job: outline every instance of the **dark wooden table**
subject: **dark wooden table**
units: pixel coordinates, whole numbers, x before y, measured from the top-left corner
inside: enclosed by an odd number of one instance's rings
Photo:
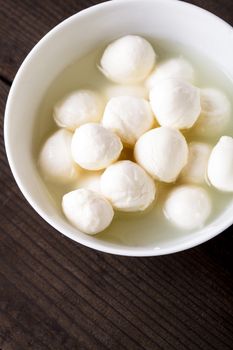
[[[9,168],[5,153],[2,131],[5,102],[12,80],[23,59],[40,38],[59,22],[78,11],[99,2],[95,0],[0,0],[0,112],[1,116],[0,189],[0,349],[5,350],[52,349],[50,350],[77,349],[155,350],[160,349],[194,350],[198,349],[211,350],[222,350],[233,349],[233,296],[232,267],[233,237],[229,229],[219,236],[200,246],[184,252],[168,256],[149,258],[132,258],[113,256],[97,252],[81,246],[59,234],[39,217],[25,200],[16,185]],[[209,10],[233,24],[233,0],[196,0],[189,1]]]

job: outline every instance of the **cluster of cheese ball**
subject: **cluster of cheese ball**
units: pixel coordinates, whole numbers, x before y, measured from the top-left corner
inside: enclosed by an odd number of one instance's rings
[[[174,58],[158,63],[155,51],[149,42],[143,38],[135,35],[127,35],[113,42],[106,48],[100,61],[99,68],[107,79],[116,84],[106,95],[110,97],[107,102],[97,91],[79,90],[70,94],[56,104],[54,108],[54,120],[60,128],[46,141],[41,150],[39,158],[40,168],[47,179],[65,184],[74,181],[79,181],[79,174],[82,168],[86,171],[86,181],[80,180],[79,188],[63,196],[62,205],[63,211],[68,220],[76,227],[87,234],[96,234],[110,225],[114,215],[114,210],[130,212],[143,211],[154,202],[157,191],[157,182],[174,183],[178,178],[184,183],[173,188],[164,202],[164,213],[167,219],[181,228],[192,229],[202,227],[211,212],[211,202],[207,192],[201,185],[206,181],[218,189],[224,191],[233,191],[233,138],[224,135],[214,148],[204,142],[193,142],[188,144],[180,130],[192,129],[197,136],[214,135],[221,134],[226,127],[230,118],[231,106],[226,96],[219,90],[212,88],[199,89],[195,85],[195,76],[193,66],[182,57]],[[126,148],[133,148],[134,160],[119,160]]]

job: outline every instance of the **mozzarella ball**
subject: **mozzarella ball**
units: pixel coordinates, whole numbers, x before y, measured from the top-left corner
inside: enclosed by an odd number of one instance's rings
[[[79,189],[68,193],[63,196],[62,203],[62,208],[65,215],[68,220],[78,229],[83,232],[87,234],[92,235],[96,234],[102,231],[108,227],[113,219],[114,213],[113,209],[110,203],[100,194],[96,192],[86,189]]]
[[[207,170],[208,161],[211,151],[211,146],[207,144],[199,142],[191,142],[189,145],[189,151],[188,162],[181,172],[181,177],[182,181],[191,182],[196,183],[196,184],[200,183],[200,184],[205,182]]]
[[[90,171],[92,172],[87,171],[83,171],[80,175],[77,182],[76,183],[76,188],[82,188],[91,190],[97,192],[101,193],[100,186],[100,177],[102,173],[101,171]]]
[[[166,127],[160,127],[149,131],[140,137],[135,145],[134,156],[137,162],[154,178],[167,183],[175,181],[182,169],[186,165],[188,158],[188,147],[185,138],[178,130]]]
[[[146,88],[144,86],[140,85],[117,85],[115,84],[113,85],[105,87],[104,94],[108,100],[114,97],[123,96],[132,96],[140,98],[148,99],[148,92]]]
[[[122,142],[128,145],[133,146],[138,138],[144,133],[152,127],[154,122],[154,118],[149,102],[144,99],[139,98],[131,96],[119,96],[111,99],[107,104],[104,113],[102,121],[103,126],[113,131],[121,138]]]
[[[146,86],[150,89],[160,80],[162,80],[170,78],[176,78],[184,80],[189,82],[192,83],[194,82],[194,70],[192,66],[187,60],[182,57],[177,57],[179,58],[175,58],[169,59],[157,65],[155,69],[149,77],[146,82]]]
[[[155,198],[156,190],[155,185],[153,180],[140,166],[135,163],[131,161],[120,161],[112,165],[105,170],[101,177],[101,190],[103,194],[112,204],[115,209],[127,212],[143,211],[152,203]]]
[[[169,220],[179,228],[188,230],[201,228],[204,224],[209,216],[211,212],[211,202],[207,191],[200,187],[189,185],[184,185],[176,188],[170,192],[165,202],[164,209],[164,213],[168,220]]]
[[[56,104],[54,108],[54,119],[58,126],[66,128],[73,131],[78,127],[83,124],[90,122],[98,122],[102,117],[104,106],[103,100],[99,94],[93,91],[89,90],[77,90],[67,96]]]
[[[201,103],[201,114],[197,121],[195,125],[195,133],[202,135],[217,135],[221,134],[225,130],[230,119],[231,110],[231,106],[230,102],[226,96],[220,91],[216,89],[210,88],[200,89]]]
[[[149,42],[143,38],[139,36],[133,35],[127,35],[116,40],[107,46],[102,56],[100,63],[100,68],[104,75],[111,80],[118,83],[134,83],[142,81],[146,78],[153,68],[156,60],[156,55],[153,48]]]
[[[171,78],[159,81],[158,81],[150,92],[150,100],[153,111],[158,121],[161,126],[166,126],[173,127],[179,129],[191,128],[196,121],[199,116],[201,111],[200,98],[200,94],[198,89],[187,82],[176,78]]]
[[[228,136],[222,136],[219,141],[213,149],[210,156],[208,164],[208,178],[211,184],[218,189],[222,191],[231,192],[233,191],[233,138]]]
[[[123,148],[122,144],[119,137],[110,130],[105,129],[102,125],[94,123],[87,123],[87,124],[80,126],[75,132],[72,139],[71,148],[72,155],[75,162],[83,168],[89,170],[99,170],[105,168],[118,159]]]
[[[71,153],[71,149],[72,133],[66,130],[58,130],[51,136],[47,140],[43,146],[40,152],[39,159],[39,166],[45,178],[58,182],[63,182],[63,183],[75,180],[78,175],[78,168],[73,161]]]

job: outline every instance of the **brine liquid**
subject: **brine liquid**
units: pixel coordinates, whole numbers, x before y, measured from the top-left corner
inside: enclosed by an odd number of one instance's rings
[[[129,246],[131,247],[152,245],[161,247],[165,241],[179,238],[181,239],[192,234],[192,231],[186,231],[178,229],[165,219],[162,209],[164,201],[168,192],[175,185],[158,183],[158,190],[157,199],[152,208],[144,213],[121,213],[117,212],[110,227],[103,232],[95,236],[96,239]],[[44,142],[57,128],[53,120],[52,113],[54,104],[68,93],[80,88],[87,88],[94,89],[100,92],[115,84],[106,79],[100,72],[97,67],[103,48],[99,48],[66,68],[54,81],[49,88],[44,97],[38,112],[37,122],[35,126],[34,149],[35,160],[37,161],[40,148]],[[233,104],[233,83],[224,72],[219,69],[213,62],[187,47],[164,41],[154,41],[150,39],[158,56],[158,61],[174,57],[182,56],[192,63],[196,74],[196,85],[199,87],[213,87],[222,90],[228,97]],[[211,198],[213,206],[212,213],[206,224],[208,225],[215,218],[220,215],[232,199],[232,195],[220,192],[210,187],[207,184],[202,187],[206,188]],[[73,184],[61,185],[46,183],[46,185],[57,210],[61,212],[61,199],[64,194],[79,187],[79,181]],[[220,137],[211,137],[209,136],[197,137],[190,131],[185,135],[187,142],[200,141],[215,145]],[[224,134],[229,136],[233,136],[233,119]],[[86,176],[84,171],[82,176]],[[128,156],[131,157],[130,151]]]

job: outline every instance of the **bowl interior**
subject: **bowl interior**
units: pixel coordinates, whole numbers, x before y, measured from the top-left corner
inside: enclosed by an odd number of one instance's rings
[[[202,242],[216,235],[232,223],[233,201],[230,202],[228,208],[208,226],[203,229],[191,234],[180,234],[175,237],[159,241],[155,239],[146,245],[126,244],[122,241],[116,242],[94,237],[88,236],[78,231],[68,224],[61,213],[49,198],[48,192],[38,173],[33,153],[33,131],[35,126],[38,109],[47,90],[59,73],[75,61],[95,49],[101,44],[109,42],[116,38],[129,33],[143,35],[149,38],[165,39],[192,47],[196,50],[207,56],[231,77],[233,77],[233,32],[231,27],[215,16],[194,6],[179,1],[169,0],[121,0],[108,2],[95,6],[75,15],[63,22],[44,37],[31,52],[22,65],[14,81],[8,99],[5,117],[5,140],[7,153],[12,171],[21,190],[34,209],[47,221],[58,230],[74,240],[90,247],[104,251],[118,254],[140,256],[165,254],[185,249]]]

